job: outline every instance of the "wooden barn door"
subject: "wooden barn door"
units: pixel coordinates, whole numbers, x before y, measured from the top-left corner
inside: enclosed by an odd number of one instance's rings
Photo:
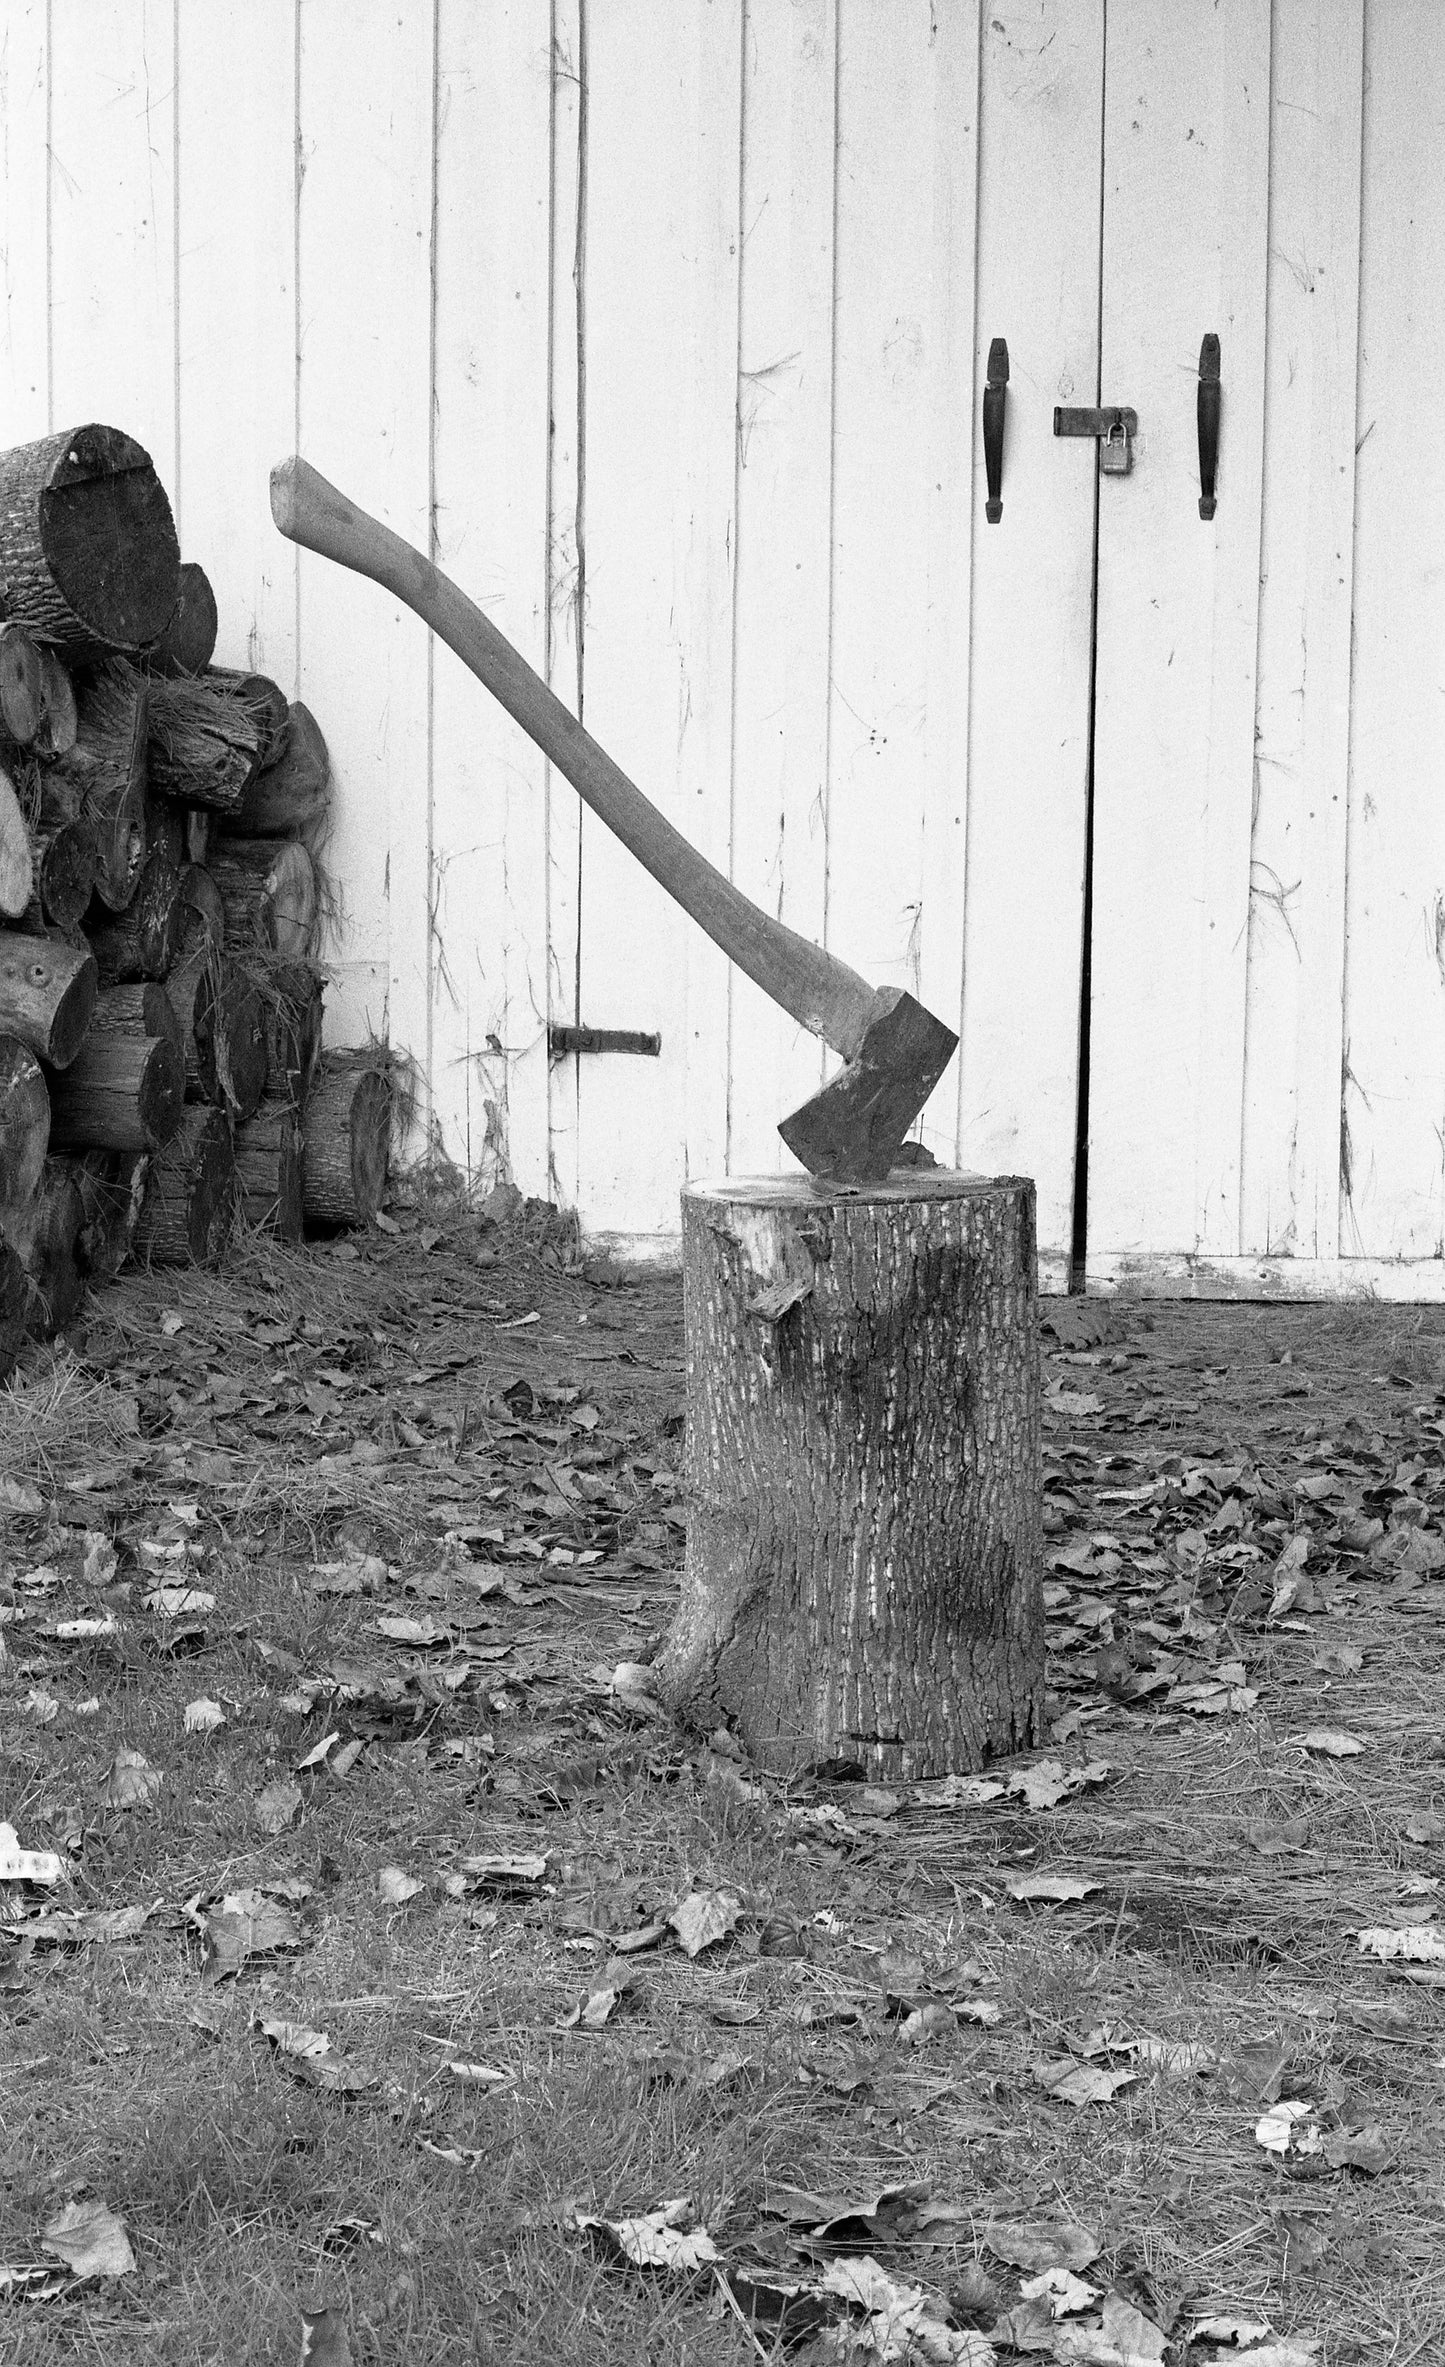
[[[1271,56],[1269,0],[1109,0],[1104,81],[1100,400],[1135,408],[1140,425],[1132,474],[1099,474],[1087,1190],[1087,1256],[1116,1276],[1131,1258],[1238,1252],[1263,447]],[[1203,340],[1217,336],[1223,404],[1215,517],[1201,518],[1197,396]]]

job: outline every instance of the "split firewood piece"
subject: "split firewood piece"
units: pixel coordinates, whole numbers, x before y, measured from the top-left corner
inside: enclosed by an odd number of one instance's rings
[[[146,452],[133,439],[113,427],[90,423],[0,454],[0,583],[4,584],[7,613],[47,639],[79,652],[138,651],[158,638],[176,605],[179,579],[179,550],[170,506]]]
[[[183,803],[226,811],[236,807],[259,764],[264,738],[251,705],[227,683],[210,675],[194,679],[185,676],[151,678],[149,761],[153,787]]]
[[[38,934],[45,924],[70,933],[78,929],[94,894],[97,872],[95,837],[89,823],[80,818],[49,825],[43,822],[31,827],[28,833],[34,883],[31,899],[21,919]]]
[[[45,807],[63,818],[83,817],[92,825],[97,857],[96,892],[112,911],[124,910],[133,896],[145,855],[147,682],[133,667],[117,661],[98,667],[84,679],[78,695],[78,733],[72,747],[47,767],[44,784]]]
[[[26,817],[14,784],[8,772],[0,766],[0,918],[15,921],[22,917],[31,901],[34,888],[34,868]]]
[[[297,1108],[303,1108],[314,1084],[322,1053],[323,985],[320,975],[311,965],[296,963],[273,963],[252,974],[261,995],[265,1017],[269,1091],[287,1097]]]
[[[357,1066],[340,1059],[324,1064],[306,1110],[303,1155],[303,1211],[308,1227],[347,1228],[369,1224],[376,1215],[385,1189],[389,1162],[392,1096],[389,1074],[362,1055]]]
[[[179,956],[186,908],[182,900],[180,874],[162,848],[147,858],[131,905],[91,930],[90,939],[103,985],[165,977]]]
[[[218,629],[218,613],[214,593],[203,568],[195,562],[182,562],[179,568],[177,600],[161,636],[144,653],[143,662],[152,672],[170,676],[204,674],[213,656]]]
[[[0,1203],[22,1203],[33,1197],[45,1165],[51,1124],[50,1101],[44,1073],[34,1051],[14,1037],[0,1035]]]
[[[147,1153],[112,1153],[94,1149],[53,1163],[70,1178],[78,1193],[83,1214],[75,1250],[80,1271],[94,1283],[115,1278],[130,1255],[144,1192],[149,1163]]]
[[[187,956],[167,978],[166,989],[182,1038],[188,1100],[203,1100],[225,1109],[234,1118],[248,1118],[255,1110],[265,1089],[268,1071],[265,1002],[259,987],[242,966],[225,956],[202,949]]]
[[[216,817],[209,809],[202,807],[188,807],[186,811],[186,853],[188,861],[203,867],[209,858]]]
[[[148,779],[145,806],[145,841],[147,855],[161,847],[178,871],[189,859],[186,824],[188,809],[173,799],[160,793]]]
[[[206,680],[241,700],[256,724],[260,743],[258,771],[274,765],[284,753],[289,733],[289,704],[285,693],[275,681],[265,675],[212,665],[207,669]]]
[[[171,1033],[146,1036],[118,1029],[92,1030],[69,1068],[51,1080],[51,1138],[58,1149],[155,1150],[168,1142],[177,1130],[184,1106],[185,1064]]]
[[[210,867],[226,909],[227,943],[237,950],[252,946],[272,950],[288,960],[304,960],[311,951],[316,925],[318,900],[315,869],[307,849],[297,841],[242,839],[224,841],[215,853]]]
[[[77,1054],[90,1022],[98,988],[97,963],[88,947],[57,937],[42,937],[14,930],[0,932],[0,1032],[16,1037],[55,1068],[66,1068]]]
[[[302,837],[313,846],[324,831],[330,808],[329,756],[322,733],[309,709],[299,701],[289,707],[289,723],[283,753],[254,777],[237,807],[225,817],[223,828],[228,835],[265,838]]]
[[[44,715],[44,678],[40,644],[21,626],[14,623],[0,623],[0,732],[18,747],[29,749],[39,735]]]
[[[226,917],[222,896],[212,876],[200,861],[192,859],[181,864],[180,890],[183,907],[181,954],[183,959],[193,952],[210,948],[219,953],[225,945]]]
[[[234,1220],[236,1192],[235,1164],[230,1124],[221,1110],[196,1105],[186,1109],[173,1139],[152,1157],[134,1242],[136,1260],[153,1265],[216,1263],[224,1251]]]
[[[235,1130],[235,1153],[241,1215],[250,1226],[294,1243],[303,1233],[303,1147],[300,1115],[289,1099],[268,1094],[252,1116]]]
[[[72,1179],[57,1162],[48,1160],[38,1188],[24,1203],[0,1205],[0,1229],[23,1266],[28,1285],[28,1300],[24,1320],[25,1330],[33,1336],[44,1336],[62,1327],[76,1312],[84,1290],[77,1259],[77,1243],[82,1221],[81,1199]]]
[[[78,699],[71,676],[59,655],[47,644],[40,648],[43,714],[33,749],[38,756],[49,758],[64,756],[75,746],[78,735]]]

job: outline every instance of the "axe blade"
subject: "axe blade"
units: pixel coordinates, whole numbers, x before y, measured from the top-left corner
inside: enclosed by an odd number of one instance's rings
[[[824,1181],[860,1185],[886,1179],[911,1126],[944,1071],[958,1043],[958,1036],[903,989],[879,988],[873,1011],[854,1056],[832,1081],[778,1126],[781,1136],[806,1169]]]

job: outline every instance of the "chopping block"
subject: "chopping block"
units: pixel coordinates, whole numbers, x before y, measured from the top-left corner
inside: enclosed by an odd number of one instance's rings
[[[729,1722],[762,1768],[784,1774],[848,1760],[874,1780],[912,1780],[968,1771],[1042,1739],[1044,1690],[1041,1437],[1034,1184],[1028,1179],[902,1168],[880,1183],[838,1190],[801,1175],[693,1183],[682,1195],[687,1402],[686,1452],[687,1552],[680,1607],[654,1669],[660,1693],[685,1724],[704,1730]]]

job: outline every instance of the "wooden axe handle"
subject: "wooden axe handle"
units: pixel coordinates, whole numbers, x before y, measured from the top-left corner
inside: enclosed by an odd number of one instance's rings
[[[641,793],[499,631],[438,568],[381,523],[359,509],[300,457],[292,457],[271,470],[271,509],[276,526],[287,538],[381,584],[413,611],[456,653],[635,857],[743,972],[804,1026],[849,1060],[856,1055],[874,1013],[875,991],[847,966],[759,909],[686,840]]]

